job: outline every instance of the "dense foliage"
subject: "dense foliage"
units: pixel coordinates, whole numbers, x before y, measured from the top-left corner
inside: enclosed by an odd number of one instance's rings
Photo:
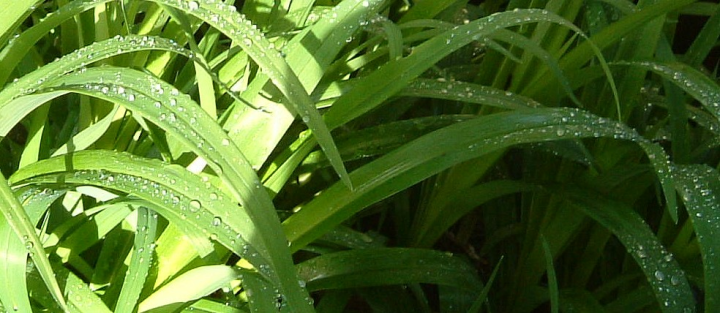
[[[273,312],[559,312],[720,312],[720,152],[720,93],[713,50],[720,35],[720,4],[687,0],[417,0],[226,0],[80,0],[0,1],[0,238],[0,310],[23,312]]]

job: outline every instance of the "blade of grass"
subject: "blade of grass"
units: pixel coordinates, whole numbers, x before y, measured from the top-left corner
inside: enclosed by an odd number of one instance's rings
[[[20,64],[21,59],[25,56],[26,52],[41,39],[62,23],[72,18],[78,14],[93,8],[97,6],[112,1],[110,0],[93,0],[91,1],[73,1],[68,3],[44,18],[32,27],[23,31],[19,36],[7,44],[0,52],[0,68],[4,69],[0,74],[0,85],[4,85],[16,66]],[[13,14],[14,10],[32,6],[32,2],[24,2],[21,4],[10,6],[13,9],[3,10],[0,14]],[[10,34],[3,34],[1,38],[0,42],[6,42],[6,35]],[[2,21],[15,21],[6,19],[3,16]]]
[[[238,45],[263,69],[265,73],[288,100],[289,103],[311,130],[336,171],[347,187],[352,188],[352,184],[328,129],[296,74],[292,70],[277,50],[268,48],[271,44],[251,22],[225,4],[206,1],[183,2],[170,0],[153,0],[153,2],[174,7],[199,18],[221,31]]]
[[[356,288],[373,286],[418,283],[425,283],[455,286],[465,288],[466,292],[473,293],[480,291],[483,284],[477,279],[472,268],[463,261],[438,251],[420,249],[398,248],[368,248],[370,249],[351,250],[321,255],[299,264],[298,269],[299,276],[306,282],[309,290],[319,290]]]
[[[4,176],[0,174],[0,211],[2,211],[0,224],[6,225],[11,229],[16,237],[7,239],[19,241],[25,249],[19,254],[20,251],[11,251],[16,254],[7,256],[5,258],[18,258],[24,261],[29,254],[52,296],[59,305],[64,311],[68,310],[67,304],[56,279],[48,258],[34,226],[31,222],[23,207],[13,193]],[[15,303],[18,298],[18,293],[28,294],[27,290],[27,286],[23,284],[10,289],[6,291],[15,293],[7,298],[13,302],[5,305],[13,308],[22,304]],[[17,243],[10,244],[10,248],[17,247]]]
[[[667,156],[660,146],[653,144],[622,124],[597,117],[583,111],[563,108],[559,109],[538,109],[507,112],[481,117],[449,126],[419,138],[360,168],[351,174],[358,183],[354,192],[343,191],[338,185],[331,186],[282,223],[295,252],[370,204],[383,199],[455,164],[521,143],[593,137],[605,137],[635,141],[644,149],[654,167],[662,185],[669,207],[676,207],[674,187]]]
[[[0,38],[0,43],[6,43],[16,29],[34,10],[37,4],[41,3],[43,1],[26,1],[28,2],[19,3],[15,5],[7,6],[0,14]]]
[[[525,97],[502,90],[481,85],[463,82],[451,82],[420,78],[411,82],[402,90],[396,96],[402,96],[425,97],[429,98],[450,100],[481,104],[494,107],[513,110],[539,107],[542,105],[530,98]]]
[[[372,73],[358,81],[351,90],[344,94],[334,102],[332,107],[325,115],[325,120],[331,130],[350,121],[369,111],[401,90],[420,75],[443,58],[471,42],[490,35],[497,31],[508,27],[539,22],[550,22],[565,26],[580,34],[583,32],[571,23],[552,13],[541,10],[518,10],[499,13],[454,28],[430,39],[414,48],[412,53],[407,57],[394,61],[390,61]]]
[[[155,160],[145,159],[127,154],[101,150],[79,151],[70,156],[61,156],[40,161],[17,171],[11,178],[17,184],[54,184],[59,183],[92,185],[131,194],[147,202],[139,205],[154,205],[153,209],[175,224],[188,235],[197,234],[205,238],[211,237],[232,251],[246,258],[253,264],[259,267],[267,262],[264,255],[257,253],[268,248],[257,244],[249,245],[246,241],[255,236],[252,230],[250,217],[242,210],[238,210],[236,203],[215,187],[207,184],[199,177],[176,165],[171,165]],[[216,223],[216,217],[220,217],[220,223]],[[156,173],[162,173],[159,178]]]
[[[544,235],[541,234],[541,241],[546,263],[546,269],[548,284],[548,289],[550,301],[551,313],[558,313],[560,305],[559,300],[559,293],[557,277],[554,266],[553,257],[550,247]]]
[[[610,230],[622,243],[628,252],[641,268],[655,295],[655,300],[663,312],[681,312],[695,309],[695,301],[685,274],[675,259],[662,245],[644,220],[633,210],[626,205],[605,199],[592,192],[564,187],[567,192],[562,194],[586,214]]]
[[[699,101],[707,111],[714,115],[716,119],[720,120],[720,101],[717,100],[720,98],[720,86],[710,78],[701,72],[688,65],[678,62],[668,62],[647,61],[643,62],[618,62],[618,64],[647,69],[659,75],[663,78],[673,83],[679,87]]]
[[[4,303],[10,309],[21,312],[25,311],[30,312],[31,308],[27,291],[22,288],[16,288],[16,286],[26,286],[26,277],[27,259],[25,256],[27,249],[24,243],[16,238],[17,237],[7,223],[2,223],[0,226],[0,239],[0,251],[2,251],[3,267],[0,271],[0,281],[5,286],[1,288],[0,297],[0,302]],[[36,224],[51,203],[58,199],[64,193],[40,188],[29,187],[14,191],[28,214],[30,222]]]
[[[716,223],[720,216],[717,211],[720,201],[717,197],[720,193],[720,175],[715,169],[702,165],[678,165],[675,170],[678,181],[678,190],[684,201],[696,234],[702,256],[703,263],[704,291],[705,297],[704,308],[707,313],[720,309],[720,280],[718,271],[720,267],[720,260],[717,256],[716,248],[720,246],[720,224]]]
[[[108,129],[113,121],[118,110],[119,106],[115,106],[106,116],[96,123],[76,134],[65,144],[53,152],[52,156],[57,156],[79,150],[83,150],[90,146],[104,134]],[[44,103],[44,99],[38,102]],[[23,99],[28,97],[22,97],[18,99]],[[46,95],[45,93],[40,95]],[[14,112],[18,111],[13,110]]]
[[[232,267],[224,265],[211,265],[192,269],[182,274],[159,289],[146,299],[141,302],[137,312],[144,312],[170,305],[191,302],[200,298],[206,296],[219,289],[227,287],[234,280],[238,279],[241,275],[240,271]]]
[[[118,298],[115,312],[134,312],[138,299],[143,288],[151,265],[154,249],[155,234],[157,226],[157,213],[149,211],[142,207],[137,210],[137,223],[134,250],[127,273],[124,280],[122,290]]]
[[[467,312],[470,313],[476,313],[480,311],[482,304],[487,301],[487,296],[489,293],[491,286],[492,286],[497,274],[502,263],[503,258],[501,257],[494,269],[490,277],[475,301]]]
[[[53,89],[71,90],[112,102],[119,103],[169,132],[174,133],[185,146],[207,161],[211,169],[220,176],[223,182],[229,186],[234,199],[242,204],[254,226],[249,228],[256,235],[249,237],[256,247],[268,247],[260,250],[270,264],[260,270],[268,270],[264,274],[279,286],[289,298],[291,303],[299,303],[297,308],[307,307],[305,292],[297,286],[291,261],[286,242],[282,237],[278,218],[269,197],[243,155],[211,117],[186,95],[179,93],[175,88],[152,76],[131,69],[103,67],[91,69],[60,77],[52,81]]]

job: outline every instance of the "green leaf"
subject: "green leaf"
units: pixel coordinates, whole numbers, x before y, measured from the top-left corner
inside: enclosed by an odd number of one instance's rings
[[[7,250],[13,254],[4,255],[6,259],[12,259],[11,263],[17,263],[15,267],[11,267],[15,269],[25,262],[28,254],[30,255],[36,267],[52,296],[63,310],[67,310],[67,305],[62,294],[49,260],[42,244],[39,238],[34,225],[13,193],[4,176],[0,174],[0,211],[3,213],[0,216],[0,233],[4,232],[8,235],[2,238],[12,241],[6,244]],[[13,308],[22,306],[27,307],[26,300],[20,300],[20,293],[27,295],[27,287],[24,283],[19,286],[15,286],[1,292],[11,292],[13,294],[1,297],[6,306]],[[6,226],[14,233],[14,236],[3,230]],[[17,248],[21,246],[25,248],[21,251]]]
[[[204,240],[211,238],[219,242],[235,253],[246,258],[255,266],[265,268],[267,248],[260,242],[250,242],[255,234],[255,229],[245,210],[240,210],[234,201],[216,187],[206,183],[199,177],[176,165],[167,164],[156,160],[146,159],[124,153],[99,150],[77,151],[70,156],[53,157],[30,165],[18,171],[11,178],[17,184],[42,184],[53,185],[58,183],[76,185],[91,185],[130,194],[145,201],[136,204],[150,206],[181,229],[188,236]]]
[[[565,187],[566,192],[558,191],[589,216],[612,232],[620,241],[640,267],[651,287],[659,306],[663,312],[683,312],[695,310],[695,301],[686,277],[675,258],[662,245],[653,232],[641,217],[627,205],[606,199],[592,192]]]
[[[20,241],[7,224],[0,224],[0,251],[2,251],[2,261],[3,267],[0,271],[0,281],[3,285],[0,294],[0,302],[4,303],[7,307],[17,311],[31,311],[27,290],[24,288],[17,288],[17,286],[26,286],[26,280],[27,258],[17,256],[25,256],[27,252],[27,248],[24,242]],[[20,189],[16,191],[31,223],[36,224],[47,209],[50,204],[64,194],[61,192],[54,192],[53,190],[31,187]]]
[[[650,143],[634,131],[621,124],[578,110],[562,108],[558,109],[538,109],[506,112],[480,117],[446,127],[419,138],[356,170],[351,175],[357,183],[355,191],[351,193],[337,185],[331,186],[282,223],[295,251],[301,248],[364,208],[414,184],[455,164],[518,144],[568,139],[607,137],[635,141],[645,150],[660,180],[671,214],[676,210],[676,196],[668,158],[660,146]]]
[[[553,255],[550,247],[544,235],[541,234],[541,238],[542,246],[546,263],[546,267],[547,277],[549,287],[548,289],[550,301],[551,311],[553,313],[559,312],[559,293],[557,276],[555,271],[553,259]]]
[[[369,248],[367,249],[342,251],[318,256],[302,263],[298,264],[298,273],[310,290],[318,290],[356,288],[374,286],[419,283],[428,283],[462,287],[471,293],[478,292],[482,287],[482,283],[478,280],[474,271],[468,264],[445,253],[431,250],[402,248]]]
[[[137,211],[137,226],[136,230],[134,250],[127,273],[124,280],[122,290],[118,298],[115,312],[134,312],[138,299],[143,288],[149,271],[155,246],[154,242],[157,225],[157,213],[149,211],[145,208],[140,207]]]
[[[491,275],[487,282],[473,304],[468,310],[468,313],[476,313],[480,311],[481,305],[487,301],[487,296],[499,270],[502,263],[503,258],[501,258],[496,265]]]
[[[153,0],[153,2],[174,7],[199,18],[214,27],[233,40],[234,44],[239,46],[261,67],[274,84],[283,94],[296,112],[312,131],[315,137],[343,182],[351,189],[352,185],[329,131],[322,118],[299,79],[277,50],[268,48],[271,44],[251,22],[225,4],[207,1],[193,1],[189,2],[168,0]]]
[[[156,291],[146,299],[141,302],[138,311],[143,312],[150,311],[154,309],[175,304],[180,304],[194,301],[208,295],[221,288],[229,287],[231,282],[239,278],[242,272],[232,267],[224,265],[210,265],[192,269],[182,274],[165,285]]]
[[[703,262],[704,287],[705,301],[704,307],[706,312],[710,312],[720,309],[720,272],[720,259],[717,254],[717,250],[720,245],[720,223],[717,222],[720,217],[718,210],[720,203],[720,174],[714,169],[704,165],[677,165],[675,171],[678,184],[678,191],[683,199],[699,243]]]
[[[210,167],[228,187],[233,199],[242,204],[255,227],[256,233],[249,238],[254,239],[252,243],[270,264],[264,273],[272,281],[281,285],[291,303],[298,302],[301,307],[306,306],[304,291],[299,288],[292,277],[295,276],[286,241],[276,234],[281,233],[279,221],[269,197],[261,185],[255,173],[236,146],[232,143],[228,136],[205,111],[187,96],[165,82],[147,74],[124,68],[101,67],[89,69],[60,77],[47,83],[46,88],[52,91],[60,89],[77,92],[120,104],[176,136],[184,145],[206,161]]]
[[[667,62],[646,61],[642,62],[619,62],[618,64],[641,68],[649,70],[672,82],[699,101],[707,111],[714,115],[716,119],[720,120],[720,86],[705,74],[685,64],[677,62]]]
[[[506,12],[497,13],[454,28],[432,38],[413,48],[412,53],[404,58],[394,61],[390,61],[358,81],[351,90],[344,94],[334,102],[332,107],[325,115],[325,120],[331,130],[366,113],[389,98],[395,95],[407,85],[449,54],[474,41],[492,34],[498,31],[512,26],[540,22],[551,22],[565,26],[577,32],[582,33],[576,26],[564,19],[550,12],[542,10],[518,10]]]

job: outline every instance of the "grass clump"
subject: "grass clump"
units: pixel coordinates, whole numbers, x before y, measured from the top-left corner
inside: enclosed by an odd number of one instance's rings
[[[720,310],[717,254],[720,213],[718,161],[720,98],[714,50],[720,30],[718,4],[690,1],[432,1],[346,0],[342,1],[88,0],[5,4],[0,21],[0,152],[0,220],[0,308],[6,311],[136,312],[345,312],[535,312],[540,311],[695,312]],[[705,20],[693,30],[684,28],[689,18]]]

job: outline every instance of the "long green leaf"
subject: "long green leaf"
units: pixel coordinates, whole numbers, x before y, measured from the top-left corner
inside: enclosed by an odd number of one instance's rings
[[[279,221],[269,197],[261,185],[255,173],[236,146],[231,141],[228,136],[207,113],[186,95],[179,93],[175,88],[152,76],[128,68],[93,68],[57,78],[46,85],[51,90],[67,90],[85,94],[121,104],[176,136],[188,148],[203,158],[229,188],[234,200],[242,204],[256,228],[252,244],[259,249],[271,265],[260,270],[268,270],[264,274],[273,277],[272,281],[280,284],[292,303],[299,302],[300,308],[307,307],[303,290],[296,285],[294,277],[294,270],[286,242],[281,236]]]
[[[133,312],[147,277],[150,267],[155,246],[154,242],[157,225],[157,213],[149,211],[145,208],[140,207],[137,211],[137,229],[135,239],[134,251],[131,259],[129,268],[124,280],[122,290],[118,298],[115,312]]]
[[[331,108],[325,115],[325,119],[330,129],[337,127],[362,115],[397,93],[432,66],[451,53],[465,46],[471,42],[490,35],[499,30],[518,25],[540,22],[550,22],[565,26],[579,33],[583,32],[566,20],[550,12],[542,10],[518,10],[507,12],[497,13],[481,19],[454,28],[430,39],[414,48],[412,53],[406,57],[398,60],[389,62],[354,84],[352,89],[336,100]]]
[[[233,40],[234,44],[239,46],[263,69],[265,73],[288,100],[289,103],[311,130],[336,171],[348,188],[352,185],[330,133],[321,116],[299,79],[277,50],[268,48],[271,44],[252,23],[234,10],[234,6],[228,6],[222,3],[206,1],[196,1],[152,0],[158,3],[174,7],[199,18],[216,28]]]
[[[717,250],[720,245],[720,224],[718,220],[720,216],[718,209],[720,205],[720,175],[715,169],[701,165],[677,165],[676,174],[678,185],[678,191],[682,197],[696,233],[702,255],[705,299],[704,307],[706,312],[711,312],[720,309],[720,264],[720,257],[718,257]]]
[[[12,263],[19,262],[24,262],[29,254],[52,296],[58,303],[63,310],[67,311],[68,309],[65,299],[62,294],[46,253],[36,231],[35,227],[13,193],[4,176],[0,174],[0,211],[3,213],[0,216],[0,224],[11,229],[15,236],[4,237],[8,240],[18,241],[26,249],[21,252],[14,249],[19,245],[16,243],[9,243],[9,250],[14,255],[5,255],[5,258],[13,259]],[[7,296],[3,296],[3,299],[7,299],[9,303],[5,303],[6,306],[13,308],[27,305],[27,303],[16,303],[19,301],[17,291],[12,291],[16,288],[22,293],[28,294],[26,284],[19,285],[1,292],[12,292]]]
[[[471,267],[465,262],[441,252],[421,249],[393,248],[369,248],[371,249],[351,250],[327,254],[316,257],[297,265],[300,277],[307,283],[309,290],[317,290],[355,288],[384,285],[419,283],[426,283],[439,284],[466,288],[468,292],[480,292],[482,284],[476,277]]]
[[[4,265],[0,273],[0,281],[3,285],[0,294],[0,301],[6,305],[16,311],[31,311],[28,294],[25,288],[17,288],[17,286],[26,286],[26,280],[27,258],[17,256],[25,256],[27,249],[24,242],[20,241],[7,224],[0,225],[0,250],[2,253],[2,262]],[[57,192],[47,189],[30,187],[20,189],[15,192],[26,211],[29,219],[31,223],[36,224],[47,209],[50,204],[64,194],[61,192]]]
[[[672,82],[699,101],[707,111],[714,115],[716,119],[720,120],[720,86],[714,81],[706,75],[688,65],[678,62],[664,62],[647,61],[643,62],[622,62],[617,64],[627,65],[641,68],[649,70]]]
[[[677,261],[662,245],[649,227],[637,213],[625,205],[609,200],[590,192],[566,187],[567,192],[560,192],[586,214],[611,231],[622,243],[632,257],[638,264],[644,273],[655,295],[659,306],[663,312],[691,312],[695,310],[695,301],[685,274],[680,267]]]
[[[141,303],[137,312],[143,312],[169,305],[187,303],[208,295],[220,288],[228,287],[230,282],[239,278],[241,272],[235,268],[224,265],[213,265],[196,268],[184,273],[155,292]]]
[[[365,207],[408,187],[452,165],[521,143],[525,143],[593,137],[606,137],[635,141],[644,149],[654,167],[662,185],[671,214],[676,206],[676,197],[668,158],[660,146],[652,144],[622,124],[598,117],[580,110],[563,109],[537,109],[507,112],[481,117],[449,126],[424,136],[399,148],[377,160],[358,169],[351,174],[358,184],[354,192],[350,193],[336,185],[330,187],[312,201],[303,206],[301,210],[284,221],[285,230],[294,250],[300,249]]]

